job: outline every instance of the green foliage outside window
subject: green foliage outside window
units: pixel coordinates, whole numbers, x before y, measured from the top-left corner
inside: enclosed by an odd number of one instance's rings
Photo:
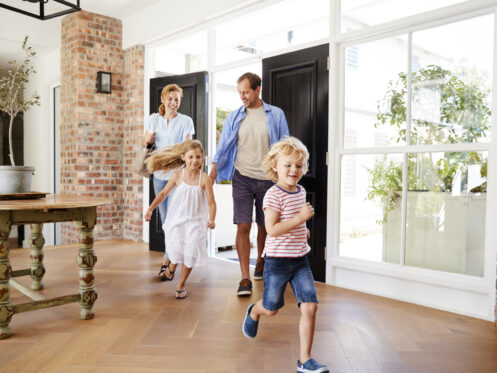
[[[217,107],[216,108],[216,146],[219,142],[219,140],[223,127],[224,123],[227,117],[231,110],[223,108]],[[218,183],[221,184],[231,184],[231,181],[225,180],[223,180]]]
[[[476,143],[488,134],[491,112],[487,98],[490,93],[483,83],[483,78],[475,74],[463,73],[458,75],[439,66],[430,65],[413,73],[411,81],[413,107],[419,97],[430,93],[437,98],[439,117],[437,121],[413,117],[410,130],[410,144],[449,144]],[[467,183],[465,172],[470,164],[481,164],[481,178],[487,178],[487,159],[476,152],[445,152],[444,158],[435,162],[431,153],[408,153],[408,190],[422,190],[444,192],[451,192],[455,175],[459,171],[463,176],[462,184]],[[399,205],[402,187],[402,163],[393,161],[387,161],[386,158],[377,161],[371,169],[367,169],[370,181],[367,199],[376,201],[384,208],[384,221],[387,214]],[[390,81],[385,96],[378,104],[377,121],[374,128],[382,126],[393,126],[398,129],[395,141],[399,143],[406,143],[407,97],[407,74],[400,72],[396,81]],[[486,192],[486,183],[466,192]]]

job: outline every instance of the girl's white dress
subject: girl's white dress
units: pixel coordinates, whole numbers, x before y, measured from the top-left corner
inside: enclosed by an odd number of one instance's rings
[[[205,191],[201,188],[200,183],[203,172],[200,172],[198,184],[194,185],[184,183],[184,168],[181,174],[181,184],[177,186],[168,204],[168,212],[163,227],[165,235],[165,242],[169,258],[174,264],[181,263],[190,268],[205,265],[207,260],[207,231],[208,209],[207,201]]]

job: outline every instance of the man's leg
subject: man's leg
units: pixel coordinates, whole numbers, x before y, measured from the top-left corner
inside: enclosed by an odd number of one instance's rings
[[[250,279],[249,267],[250,253],[250,235],[251,223],[237,223],[236,247],[241,269],[241,279]]]
[[[236,170],[232,179],[233,207],[233,221],[237,226],[236,245],[241,271],[242,279],[239,284],[237,292],[237,296],[249,296],[252,292],[252,284],[250,280],[249,266],[250,254],[250,231],[252,222],[254,201],[256,185],[256,180],[242,175]]]
[[[257,262],[261,261],[262,259],[262,253],[264,249],[265,245],[265,242],[267,234],[266,230],[264,226],[258,224],[257,227],[258,227],[257,238],[257,247],[258,251],[257,256]]]
[[[257,183],[255,200],[256,218],[256,222],[258,227],[257,240],[257,254],[256,267],[254,271],[254,280],[263,280],[264,260],[262,254],[264,250],[265,246],[265,242],[267,234],[265,227],[264,214],[262,206],[264,197],[268,189],[272,187],[273,183],[269,181],[264,181],[258,180]]]

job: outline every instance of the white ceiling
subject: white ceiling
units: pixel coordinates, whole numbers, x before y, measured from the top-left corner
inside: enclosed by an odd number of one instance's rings
[[[30,39],[30,43],[34,48],[39,56],[49,53],[56,50],[60,47],[60,21],[62,17],[55,18],[43,21],[2,8],[0,8],[0,68],[6,68],[8,60],[15,59],[19,61],[23,59],[24,55],[21,49],[21,43],[25,36],[29,35]],[[84,10],[120,19],[123,19],[159,1],[171,1],[172,5],[175,3],[170,0],[84,0],[80,0],[80,6]],[[18,0],[2,0],[2,3],[31,11],[33,11],[32,4]],[[70,1],[76,4],[75,0]]]

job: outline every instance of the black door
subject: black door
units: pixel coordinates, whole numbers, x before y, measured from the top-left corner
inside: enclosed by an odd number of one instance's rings
[[[300,182],[307,191],[307,199],[315,209],[315,215],[307,224],[311,232],[309,260],[315,280],[324,282],[326,267],[325,257],[326,235],[327,177],[327,167],[326,162],[328,138],[328,71],[327,64],[330,47],[326,44],[262,60],[262,97],[264,101],[281,108],[284,112],[288,122],[290,134],[300,139],[307,147],[310,155],[308,172],[304,175]]]
[[[207,123],[208,115],[207,94],[208,72],[194,73],[156,78],[150,80],[150,113],[156,113],[161,103],[160,96],[163,88],[169,84],[178,84],[183,90],[183,96],[179,112],[191,117],[194,123],[195,131],[194,137],[202,142],[204,149],[207,149]],[[164,235],[158,209],[155,209],[149,224],[149,250],[155,251],[164,252]],[[149,203],[155,198],[153,183],[149,183]]]

